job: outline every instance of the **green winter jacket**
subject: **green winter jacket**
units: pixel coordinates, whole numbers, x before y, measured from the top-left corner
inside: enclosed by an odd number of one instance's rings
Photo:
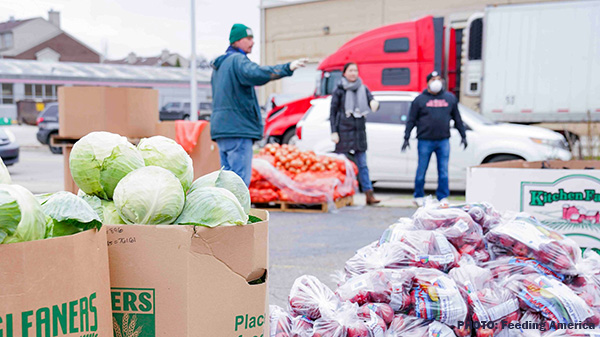
[[[213,140],[230,137],[239,138],[249,138],[257,140],[261,139],[263,135],[263,126],[261,112],[254,87],[268,83],[269,81],[292,75],[289,63],[273,66],[260,66],[250,60],[242,51],[230,46],[225,54],[219,57],[212,62],[213,71],[211,80],[213,101],[213,109],[211,117],[211,136]]]

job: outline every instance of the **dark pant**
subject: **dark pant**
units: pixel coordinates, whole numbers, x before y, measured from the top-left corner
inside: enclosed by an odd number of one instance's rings
[[[417,198],[424,197],[424,187],[426,174],[432,153],[435,152],[437,161],[438,181],[438,187],[436,193],[437,199],[440,200],[449,196],[448,172],[449,154],[450,150],[449,139],[444,139],[442,140],[418,140],[418,166],[415,181],[415,186],[414,197]]]
[[[253,140],[249,138],[218,138],[216,141],[219,148],[221,164],[224,170],[232,171],[239,175],[248,187],[251,180],[253,151],[252,150]]]

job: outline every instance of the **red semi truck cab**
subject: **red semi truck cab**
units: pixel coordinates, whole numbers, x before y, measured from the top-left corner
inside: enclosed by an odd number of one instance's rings
[[[384,26],[366,32],[350,40],[320,63],[318,68],[321,72],[321,80],[313,95],[277,106],[268,112],[265,122],[264,136],[269,140],[287,144],[295,135],[301,138],[301,132],[296,132],[296,124],[310,107],[311,100],[331,94],[342,75],[343,66],[349,62],[357,63],[359,70],[359,75],[367,87],[372,91],[422,91],[426,86],[426,75],[436,69],[447,77],[448,89],[456,93],[458,87],[457,80],[457,66],[456,57],[446,57],[456,55],[456,35],[454,29],[444,31],[443,18],[428,16],[417,20]],[[444,48],[445,35],[449,37],[448,49]],[[446,49],[448,55],[443,55]]]

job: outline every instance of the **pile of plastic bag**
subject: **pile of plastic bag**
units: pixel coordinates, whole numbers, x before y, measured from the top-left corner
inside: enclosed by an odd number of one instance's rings
[[[541,337],[600,336],[600,312],[600,255],[590,250],[583,253],[576,243],[542,224],[534,218],[524,213],[501,214],[488,204],[467,204],[449,208],[430,203],[409,218],[403,218],[385,230],[379,240],[359,249],[336,275],[337,289],[331,289],[315,277],[306,275],[297,279],[291,289],[286,309],[271,305],[271,337],[455,337],[511,337]]]
[[[330,203],[340,198],[353,195],[358,185],[356,175],[358,171],[356,165],[343,156],[334,154],[317,156],[313,151],[304,152],[291,145],[268,144],[253,158],[250,191],[252,203],[265,203],[275,201],[284,201],[302,204]]]

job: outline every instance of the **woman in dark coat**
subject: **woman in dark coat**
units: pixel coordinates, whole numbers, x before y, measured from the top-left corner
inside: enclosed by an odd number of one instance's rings
[[[373,187],[369,175],[366,156],[367,145],[366,126],[366,115],[378,109],[379,103],[375,100],[370,92],[358,76],[358,68],[356,63],[349,63],[344,66],[342,79],[333,92],[332,96],[330,113],[331,133],[331,139],[336,145],[335,152],[347,155],[353,155],[359,171],[358,175],[358,179],[362,189],[366,196],[366,200],[367,206],[381,202],[373,196]]]

